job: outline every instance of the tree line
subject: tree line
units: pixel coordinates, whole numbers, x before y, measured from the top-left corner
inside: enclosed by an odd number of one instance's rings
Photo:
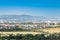
[[[1,36],[0,34],[0,40],[6,40],[4,39],[9,40],[60,40],[60,33],[56,34],[57,33],[53,34],[48,34],[50,35],[42,34],[35,34],[37,35],[29,34],[21,35],[23,34],[16,34],[18,35],[11,34],[8,36]]]

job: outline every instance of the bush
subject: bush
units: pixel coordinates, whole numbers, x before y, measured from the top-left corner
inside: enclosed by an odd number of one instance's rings
[[[31,34],[28,34],[23,36],[23,40],[33,40],[34,38],[35,37]]]
[[[0,34],[0,39],[5,40],[5,39],[10,40],[10,39],[13,40],[60,40],[60,33],[56,34],[57,33],[53,34],[50,34],[50,35],[46,37],[45,34],[38,34],[34,35],[30,34],[24,34],[26,35],[19,34],[15,35],[11,34],[8,36],[1,36]]]

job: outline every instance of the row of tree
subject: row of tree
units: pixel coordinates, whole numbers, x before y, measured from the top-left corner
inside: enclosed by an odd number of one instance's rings
[[[28,34],[24,35],[20,34],[15,35],[11,34],[8,36],[1,36],[0,34],[0,39],[2,40],[6,40],[4,39],[9,40],[60,40],[60,34],[51,34],[48,36],[47,34],[47,36],[44,34],[35,34],[37,35]]]

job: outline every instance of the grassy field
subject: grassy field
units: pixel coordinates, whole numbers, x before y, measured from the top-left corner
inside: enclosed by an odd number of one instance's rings
[[[49,34],[56,33],[60,33],[60,28],[43,28],[41,29],[32,29],[39,32],[40,32],[51,33]]]
[[[60,28],[43,28],[41,29],[34,29],[31,31],[22,31],[10,32],[0,32],[0,34],[5,35],[12,34],[16,35],[17,34],[31,34],[35,35],[36,34],[47,33],[53,34],[54,33],[60,33]]]
[[[39,32],[27,32],[21,31],[23,32],[0,32],[1,35],[5,35],[14,34],[14,35],[21,34],[31,34],[35,35],[38,34],[42,34]]]

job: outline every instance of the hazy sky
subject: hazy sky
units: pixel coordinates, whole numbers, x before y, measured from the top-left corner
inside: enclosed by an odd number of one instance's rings
[[[58,0],[0,0],[0,15],[20,15],[24,14],[25,16],[25,14],[30,15],[42,16],[46,16],[49,17],[47,16],[52,17],[60,17],[60,1]]]

